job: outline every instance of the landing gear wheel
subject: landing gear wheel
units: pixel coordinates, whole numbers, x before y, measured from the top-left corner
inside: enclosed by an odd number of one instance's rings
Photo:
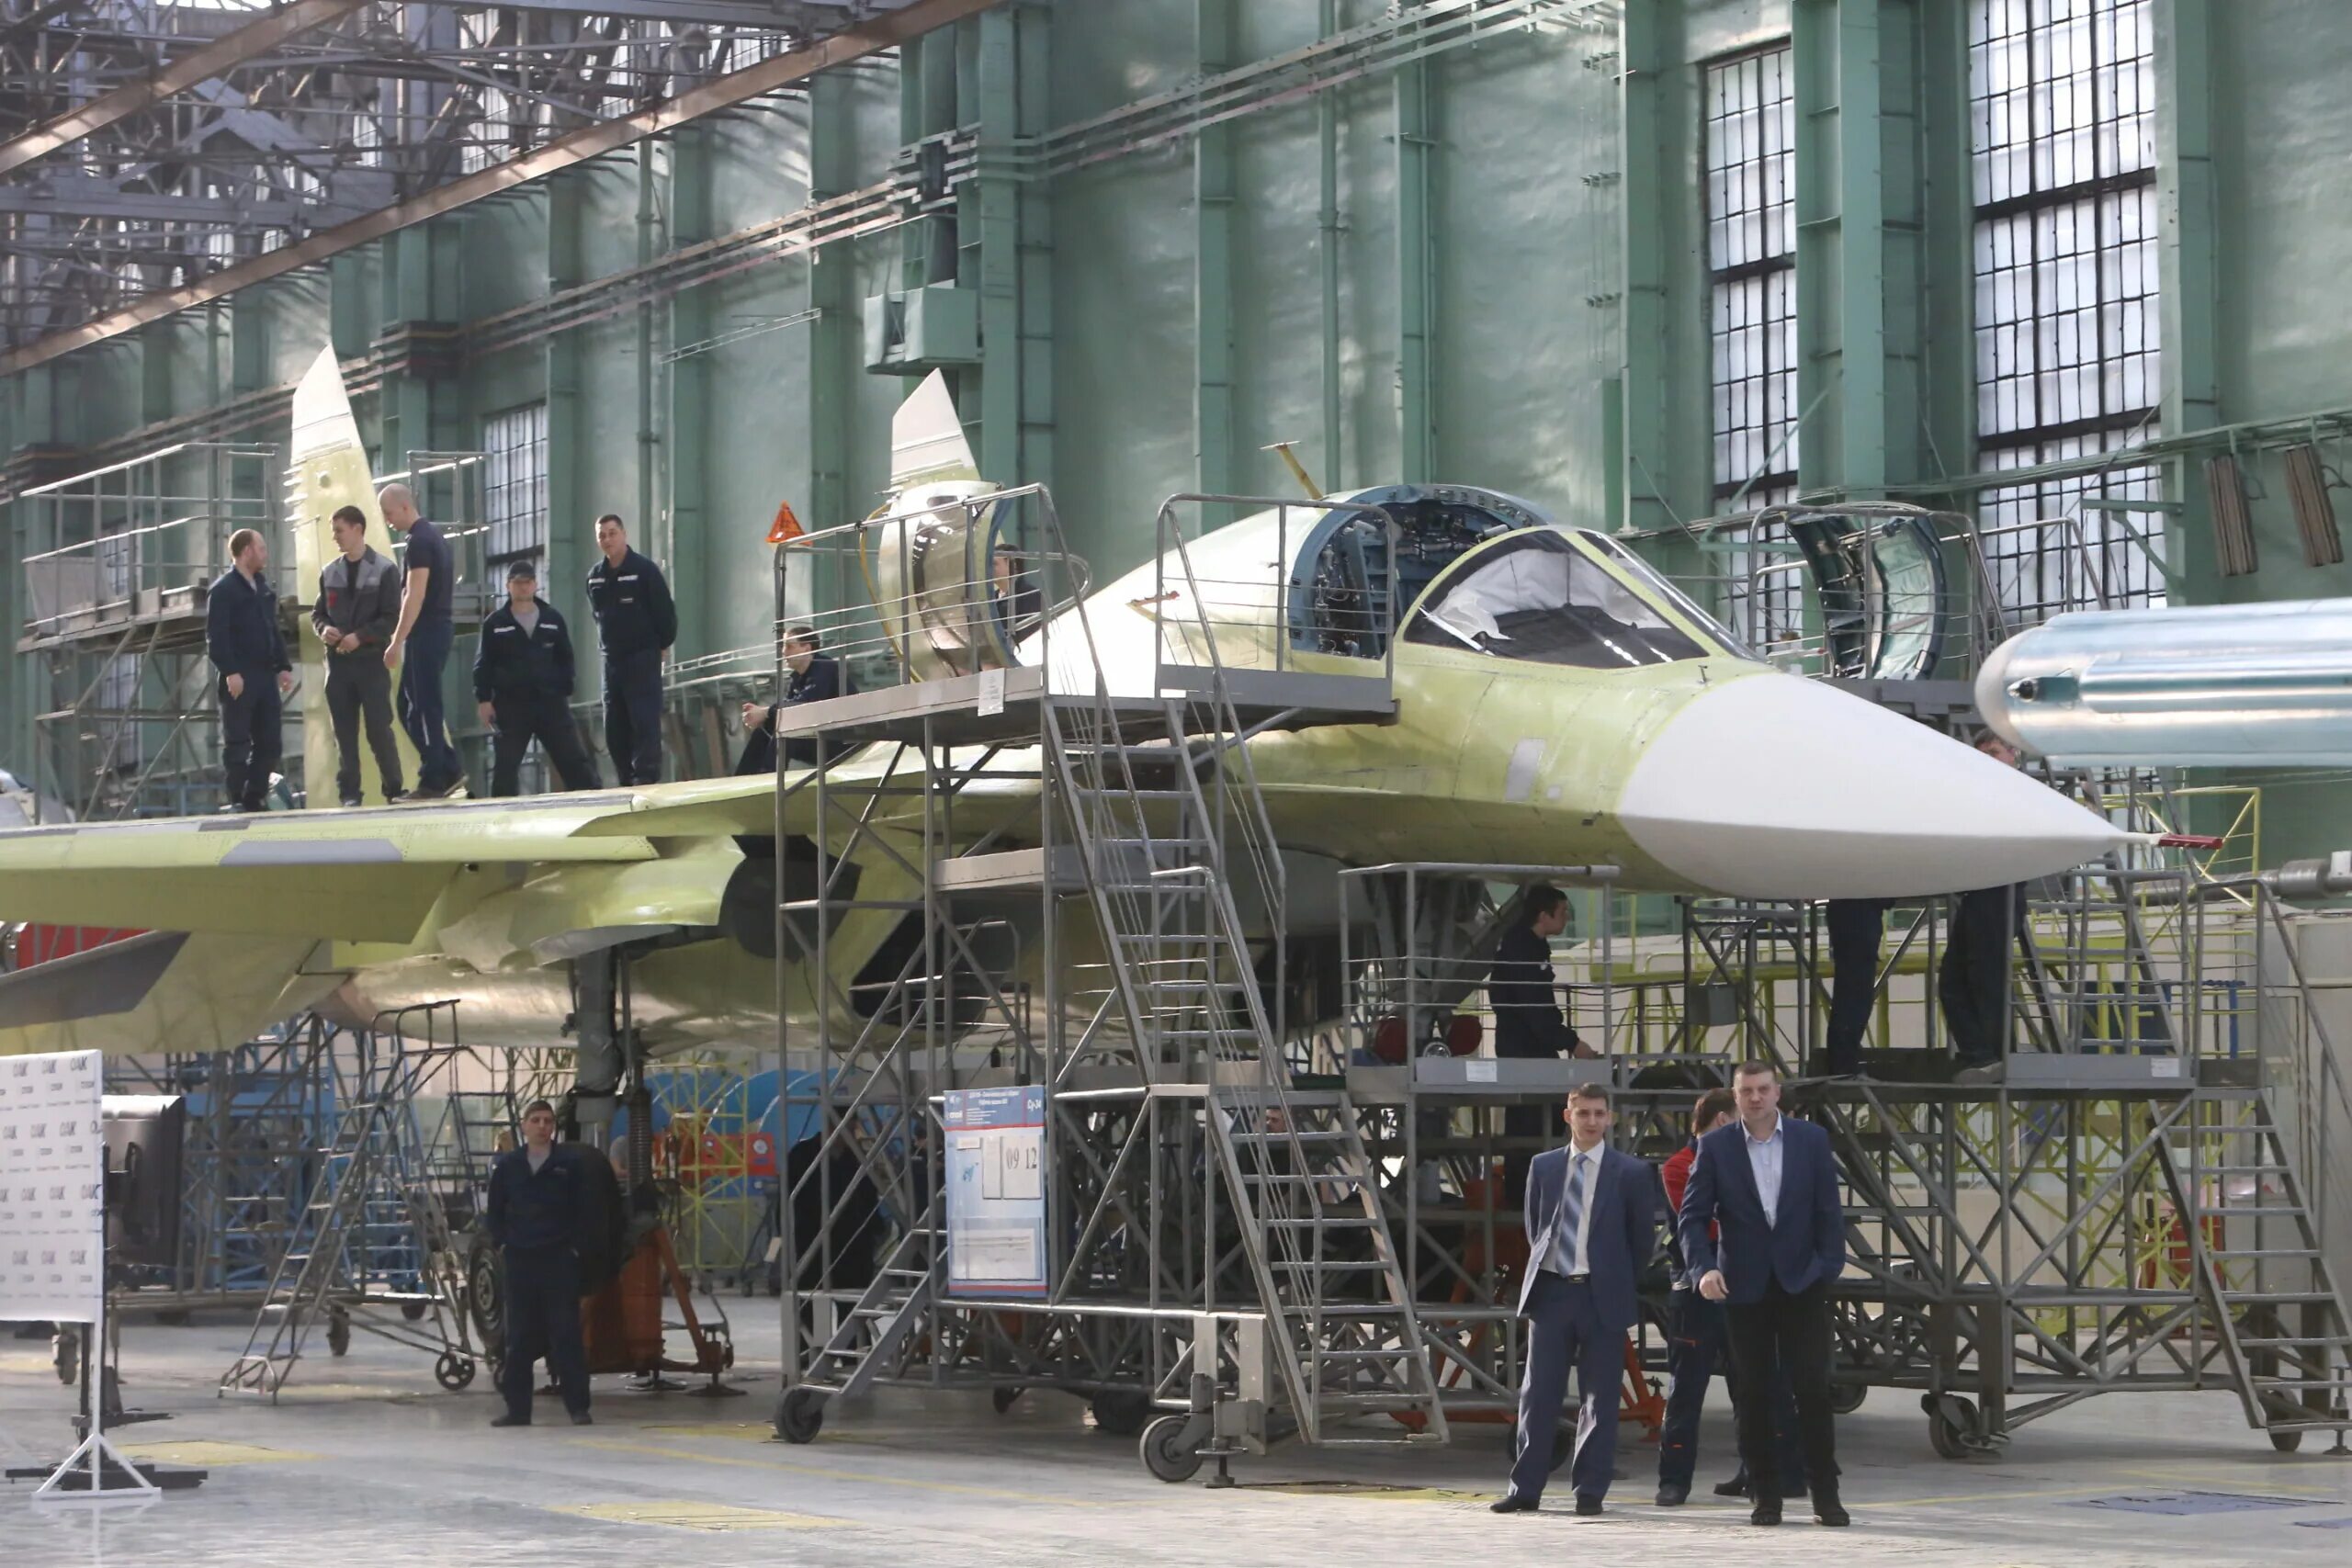
[[[74,1386],[78,1380],[79,1337],[74,1329],[60,1325],[52,1337],[52,1365],[60,1382],[67,1386]]]
[[[991,1404],[996,1414],[1001,1416],[1009,1412],[1025,1393],[1025,1389],[1012,1387],[999,1387],[991,1391]]]
[[[1991,1457],[1999,1451],[1999,1443],[1984,1438],[1978,1412],[1973,1402],[1958,1395],[1923,1395],[1922,1404],[1928,1416],[1930,1445],[1939,1456],[1953,1461]]]
[[[1868,1385],[1859,1382],[1833,1382],[1830,1388],[1830,1403],[1833,1412],[1839,1416],[1851,1415],[1862,1405],[1869,1392]]]
[[[1097,1393],[1089,1404],[1097,1428],[1114,1437],[1125,1438],[1137,1437],[1153,1419],[1153,1405],[1149,1400],[1134,1393]]]
[[[442,1387],[452,1392],[460,1391],[470,1385],[476,1375],[476,1363],[471,1358],[464,1357],[454,1351],[443,1351],[435,1360],[434,1375]]]
[[[2274,1450],[2281,1453],[2293,1453],[2301,1448],[2303,1433],[2299,1430],[2271,1430],[2267,1434]]]
[[[479,1341],[488,1347],[503,1344],[503,1306],[501,1272],[496,1248],[486,1234],[476,1230],[469,1235],[464,1266],[465,1309],[472,1320]]]
[[[825,1398],[822,1393],[803,1386],[786,1390],[780,1403],[775,1425],[777,1435],[786,1442],[797,1445],[812,1442],[821,1430]]]
[[[1139,1455],[1147,1471],[1159,1481],[1173,1484],[1185,1483],[1197,1474],[1204,1460],[1202,1455],[1178,1446],[1190,1416],[1172,1413],[1151,1421],[1144,1427],[1139,1441]]]
[[[349,1316],[343,1309],[337,1308],[331,1312],[327,1326],[327,1341],[332,1356],[339,1358],[346,1355],[351,1344],[351,1328]]]
[[[408,1302],[401,1304],[401,1313],[403,1319],[410,1322],[421,1321],[426,1314],[429,1303],[423,1302]]]

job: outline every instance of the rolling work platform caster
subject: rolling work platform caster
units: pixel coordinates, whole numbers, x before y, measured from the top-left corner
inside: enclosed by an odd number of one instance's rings
[[[1922,1396],[1921,1406],[1928,1417],[1931,1447],[1939,1457],[1954,1461],[1996,1458],[2007,1449],[2007,1434],[1991,1432],[1973,1401],[1956,1394],[1930,1393]]]
[[[803,1445],[813,1441],[821,1430],[826,1397],[822,1392],[804,1385],[786,1390],[780,1400],[775,1425],[776,1435],[787,1443]]]

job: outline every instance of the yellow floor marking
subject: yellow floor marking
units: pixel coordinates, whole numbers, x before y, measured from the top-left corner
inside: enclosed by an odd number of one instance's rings
[[[2160,1482],[2174,1489],[2245,1495],[2305,1495],[2318,1499],[2337,1500],[2344,1496],[2344,1487],[2317,1488],[2275,1482],[2266,1473],[2241,1476],[2233,1473],[2217,1474],[2210,1470],[2125,1470],[2117,1473],[2138,1480]]]
[[[1042,1495],[992,1487],[880,1475],[868,1472],[828,1468],[799,1463],[779,1458],[745,1459],[712,1455],[682,1449],[610,1439],[584,1438],[571,1440],[580,1446],[698,1462],[787,1472],[821,1478],[1076,1508],[1120,1508],[1138,1506],[1137,1500],[1091,1501],[1074,1497]]]
[[[252,1463],[317,1461],[326,1457],[319,1453],[267,1448],[241,1442],[196,1438],[182,1440],[128,1441],[118,1445],[131,1458],[163,1463],[210,1467]]]
[[[1338,1497],[1379,1501],[1451,1503],[1492,1501],[1493,1493],[1358,1482],[1334,1481],[1242,1483],[1241,1491],[1307,1496]]]
[[[658,1434],[673,1438],[694,1438],[763,1442],[773,1440],[775,1434],[772,1425],[757,1422],[692,1425],[650,1425],[640,1429],[648,1434]],[[819,1440],[827,1442],[842,1440],[837,1433],[821,1434]]]
[[[719,1532],[785,1529],[818,1529],[840,1527],[851,1521],[830,1517],[688,1500],[661,1501],[634,1501],[553,1506],[548,1510],[611,1522],[650,1525],[707,1532]]]
[[[1844,1498],[1849,1506],[1861,1508],[1920,1506],[2043,1499],[2060,1500],[2098,1496],[2130,1490],[2129,1482],[2111,1480],[2102,1484],[2074,1488],[2044,1488],[2027,1491],[1986,1492],[1925,1497],[1883,1499],[1865,1495],[1849,1494]],[[1790,1504],[1792,1514],[1803,1506],[1803,1499]]]

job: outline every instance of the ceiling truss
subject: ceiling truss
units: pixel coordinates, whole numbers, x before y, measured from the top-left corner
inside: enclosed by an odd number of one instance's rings
[[[0,0],[0,352],[10,351],[495,167],[589,127],[623,118],[911,3],[908,0],[541,0],[506,6],[321,0]]]

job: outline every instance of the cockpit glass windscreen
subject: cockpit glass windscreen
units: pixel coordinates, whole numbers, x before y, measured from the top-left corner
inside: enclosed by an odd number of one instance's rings
[[[1536,531],[1516,536],[1464,562],[1455,575],[1442,582],[1408,628],[1407,640],[1469,649],[1504,659],[1563,666],[1605,669],[1648,665],[1703,657],[1712,651],[1669,622],[1655,605],[1639,597],[1557,532]]]

